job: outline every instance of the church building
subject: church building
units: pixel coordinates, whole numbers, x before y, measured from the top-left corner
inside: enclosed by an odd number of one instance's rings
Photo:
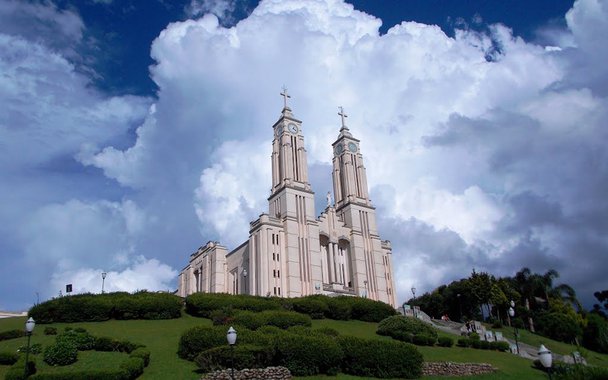
[[[335,204],[331,204],[331,194],[327,193],[327,206],[320,216],[316,216],[313,190],[309,182],[307,159],[302,124],[293,114],[287,103],[289,96],[284,90],[284,107],[279,118],[272,127],[274,134],[271,159],[272,171],[272,185],[268,211],[250,223],[249,239],[231,251],[217,242],[209,242],[190,255],[188,265],[180,272],[178,280],[178,295],[185,296],[197,292],[244,294],[262,296],[295,297],[317,294],[359,296],[381,301],[396,306],[390,241],[381,240],[377,230],[375,210],[369,198],[366,171],[360,149],[360,141],[353,136],[346,125],[344,111],[340,109],[342,124],[337,138],[333,145],[333,187]]]

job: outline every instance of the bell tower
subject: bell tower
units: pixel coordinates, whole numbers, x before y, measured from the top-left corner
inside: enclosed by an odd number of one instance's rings
[[[287,104],[288,95],[285,88],[281,94],[284,98],[284,106],[279,119],[273,126],[274,133],[272,157],[272,187],[271,192],[273,196],[282,190],[285,186],[304,190],[311,191],[311,187],[308,181],[308,172],[306,152],[304,145],[304,138],[302,132],[302,122],[294,117],[292,111]]]
[[[360,296],[367,297],[395,305],[390,259],[392,253],[389,242],[381,241],[377,228],[375,210],[369,197],[366,171],[360,149],[360,141],[353,137],[345,123],[346,115],[342,107],[339,107],[341,120],[341,127],[337,140],[332,144],[334,152],[333,161],[333,182],[336,213],[350,230],[350,242],[352,251],[350,264],[353,269],[354,285],[356,291]]]
[[[280,256],[281,278],[280,278],[282,293],[277,295],[292,297],[308,295],[314,293],[314,284],[320,281],[321,275],[320,262],[315,259],[319,257],[319,236],[315,210],[314,196],[308,176],[307,153],[304,144],[301,121],[295,118],[287,102],[290,97],[284,87],[281,95],[284,99],[284,106],[280,116],[273,126],[274,134],[272,156],[272,186],[269,200],[269,220],[275,224],[279,231],[276,238],[277,252]]]
[[[336,208],[339,208],[348,203],[355,203],[371,207],[368,190],[366,170],[363,164],[363,157],[360,151],[359,140],[353,137],[345,123],[346,115],[342,107],[339,106],[342,126],[337,140],[332,144],[334,152],[333,163],[333,183]]]

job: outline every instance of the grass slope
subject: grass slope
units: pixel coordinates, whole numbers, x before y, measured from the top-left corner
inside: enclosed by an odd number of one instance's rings
[[[87,323],[37,325],[31,343],[40,343],[44,347],[54,342],[55,336],[44,336],[43,331],[46,326],[52,326],[63,332],[65,326],[76,327],[83,327],[95,336],[106,336],[144,344],[151,352],[150,364],[140,379],[148,380],[157,379],[199,379],[201,375],[197,373],[195,364],[178,358],[176,354],[179,339],[183,331],[191,327],[203,325],[210,326],[211,320],[195,318],[184,313],[182,318],[171,320],[148,321],[144,320],[132,321],[114,321]],[[490,363],[499,369],[498,373],[485,376],[476,376],[458,379],[502,379],[506,380],[525,379],[545,379],[544,374],[531,368],[531,361],[506,353],[455,347],[450,348],[432,347],[418,347],[426,361],[481,362]],[[79,352],[79,360],[75,365],[50,369],[42,360],[41,355],[37,355],[37,365],[40,370],[66,371],[91,367],[98,368],[108,368],[117,367],[124,358],[121,353]],[[375,335],[377,323],[354,321],[324,320],[313,320],[313,328],[330,327],[345,335],[351,335],[363,338],[387,340],[392,338]],[[25,318],[0,319],[0,331],[24,328]],[[18,347],[27,344],[26,337],[0,342],[0,351],[15,351]],[[297,378],[310,380],[317,379],[354,380],[363,378],[341,374],[337,376],[321,376]],[[563,347],[558,343],[542,337],[545,345],[558,352],[564,348],[569,353],[570,347]],[[608,366],[608,355],[591,353],[598,356],[598,365]],[[533,342],[538,336],[528,336],[522,332],[522,340]],[[8,366],[0,366],[0,379],[3,379]],[[430,376],[423,379],[435,379]],[[505,337],[509,330],[505,329]]]

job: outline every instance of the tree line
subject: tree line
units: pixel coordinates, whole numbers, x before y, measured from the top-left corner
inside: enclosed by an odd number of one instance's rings
[[[588,311],[583,308],[577,297],[575,290],[566,283],[556,284],[560,274],[552,269],[542,273],[536,273],[527,268],[523,268],[511,277],[496,277],[490,273],[473,271],[470,276],[439,287],[418,297],[410,299],[407,303],[419,307],[432,317],[447,316],[454,321],[485,320],[499,327],[504,324],[526,329],[554,339],[570,343],[581,344],[588,348],[601,352],[608,352],[608,290],[599,291],[594,294],[599,303],[594,305],[593,309]],[[515,314],[513,318],[508,313],[513,301]]]

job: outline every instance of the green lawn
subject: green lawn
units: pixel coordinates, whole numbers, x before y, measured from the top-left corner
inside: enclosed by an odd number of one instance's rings
[[[32,344],[39,343],[44,347],[54,342],[54,336],[44,336],[43,331],[46,326],[54,326],[61,332],[66,326],[75,327],[83,327],[95,336],[106,336],[144,344],[151,352],[151,360],[141,379],[199,379],[201,375],[196,372],[196,366],[191,362],[179,359],[176,353],[179,339],[183,331],[196,325],[211,325],[210,320],[191,317],[184,313],[182,318],[171,320],[149,321],[144,320],[130,321],[112,321],[97,323],[85,323],[37,325],[32,338]],[[531,368],[531,361],[506,353],[455,347],[450,348],[432,347],[418,347],[426,361],[443,361],[489,363],[500,369],[497,374],[469,377],[465,379],[544,379],[543,373]],[[41,355],[37,355],[37,366],[39,370],[68,371],[76,368],[83,369],[90,367],[101,368],[111,368],[120,364],[126,354],[94,352],[79,352],[79,360],[74,366],[50,368],[41,360]],[[355,321],[313,320],[313,328],[330,327],[338,330],[341,334],[373,339],[391,339],[375,334],[377,323]],[[0,331],[24,328],[25,318],[0,319]],[[18,347],[27,344],[26,337],[0,342],[0,351],[15,351]],[[351,380],[364,378],[340,374],[336,376],[322,376],[298,378],[307,380],[320,379]],[[568,345],[562,346],[544,338],[544,343],[556,352],[571,349]],[[598,356],[597,365],[608,366],[607,355],[590,353]],[[539,337],[522,333],[522,340],[532,342]],[[8,366],[0,366],[0,379],[4,378]],[[503,332],[507,336],[508,330]]]

